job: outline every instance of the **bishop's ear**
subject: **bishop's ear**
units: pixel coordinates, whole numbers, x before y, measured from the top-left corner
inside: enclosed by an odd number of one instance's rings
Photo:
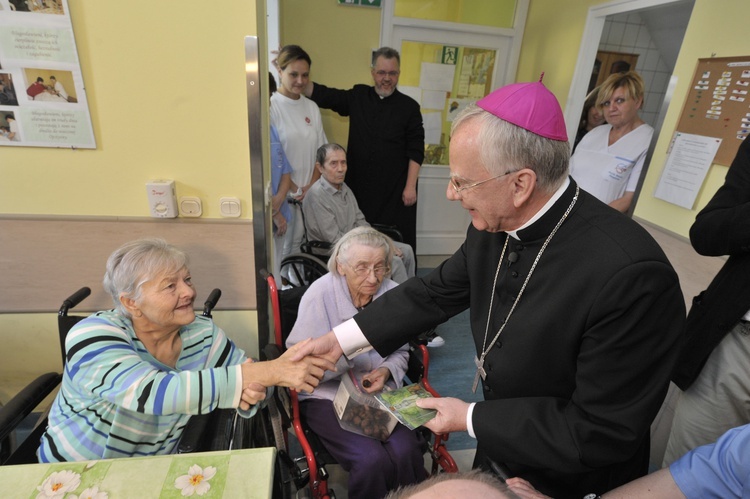
[[[524,168],[512,174],[513,176],[512,182],[514,207],[519,208],[527,202],[533,193],[536,187],[537,179],[536,173],[529,168]]]

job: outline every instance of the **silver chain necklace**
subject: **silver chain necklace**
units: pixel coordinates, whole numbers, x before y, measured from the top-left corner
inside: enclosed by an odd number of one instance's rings
[[[576,191],[571,203],[543,244],[533,263],[525,280],[509,312],[498,331],[488,346],[486,344],[491,317],[495,291],[500,270],[502,266],[510,235],[506,235],[506,239],[501,254],[496,271],[493,284],[491,298],[488,311],[488,316],[482,346],[482,352],[480,357],[475,356],[474,362],[477,368],[472,387],[472,392],[475,393],[479,383],[480,375],[482,380],[486,379],[486,372],[484,368],[485,357],[498,340],[520,300],[535,269],[542,255],[549,243],[569,214],[577,201],[579,194],[579,187],[576,185]]]

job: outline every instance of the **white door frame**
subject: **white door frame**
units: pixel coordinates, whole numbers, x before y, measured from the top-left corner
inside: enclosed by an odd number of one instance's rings
[[[614,0],[607,3],[590,7],[589,9],[573,77],[571,83],[564,113],[568,136],[572,138],[576,136],[578,126],[591,75],[591,70],[597,53],[605,22],[607,16],[640,10],[647,8],[666,5],[672,3],[678,3],[685,0]]]

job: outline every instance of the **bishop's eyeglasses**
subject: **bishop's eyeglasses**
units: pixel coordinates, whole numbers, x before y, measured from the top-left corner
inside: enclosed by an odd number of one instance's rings
[[[462,185],[463,181],[459,177],[451,175],[450,179],[450,183],[456,193],[460,193],[465,190],[473,188],[490,181],[504,176],[513,173],[518,170],[512,170],[486,179],[481,181],[476,182],[466,185]]]

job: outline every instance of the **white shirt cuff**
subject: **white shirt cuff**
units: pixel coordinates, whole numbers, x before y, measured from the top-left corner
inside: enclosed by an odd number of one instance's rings
[[[228,370],[231,369],[235,371],[234,374],[235,380],[237,380],[234,387],[234,391],[232,399],[232,407],[237,408],[239,407],[243,390],[243,376],[241,364],[235,364],[237,365],[228,366]]]
[[[372,349],[372,347],[353,318],[333,328],[333,331],[346,357],[351,359],[359,355]]]
[[[471,437],[476,439],[476,436],[474,432],[472,422],[472,418],[473,410],[476,404],[477,403],[471,403],[469,406],[467,413],[466,419],[466,423],[467,431],[468,433]]]

